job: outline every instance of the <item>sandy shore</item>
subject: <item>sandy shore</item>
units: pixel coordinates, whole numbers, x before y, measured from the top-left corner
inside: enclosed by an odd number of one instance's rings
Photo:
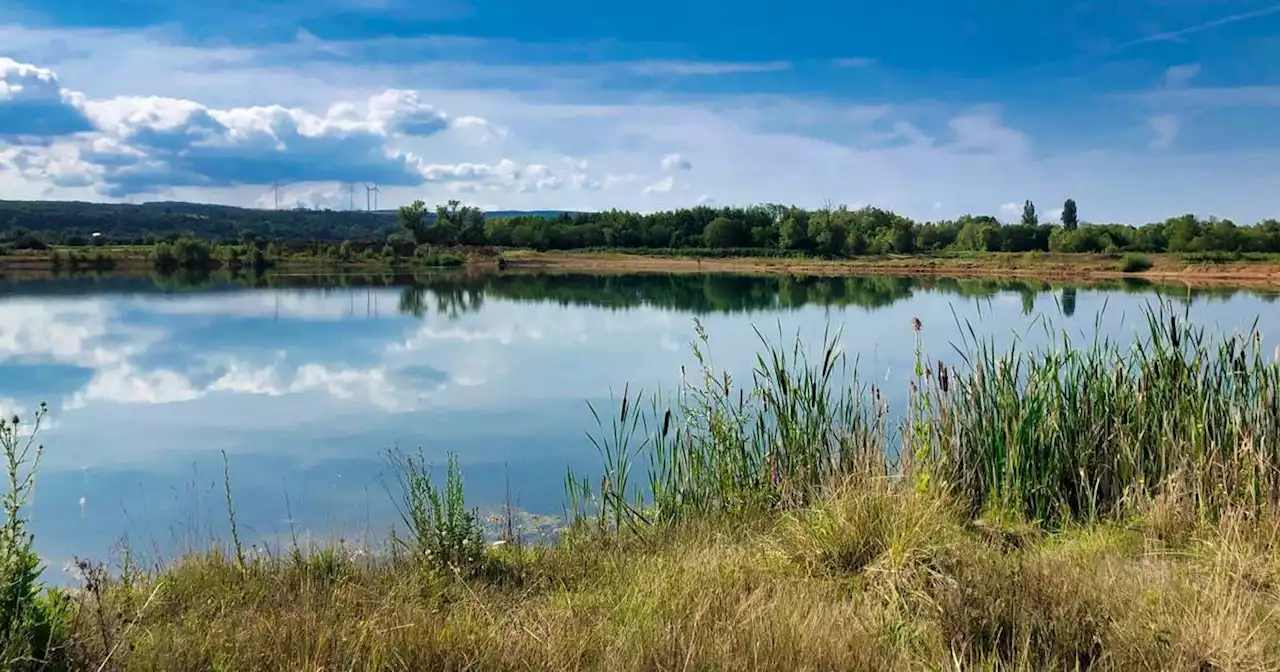
[[[780,258],[693,258],[601,253],[549,252],[543,253],[522,251],[507,255],[509,269],[599,273],[616,272],[701,273],[714,272],[830,276],[875,275],[980,278],[1022,278],[1069,282],[1083,282],[1129,278],[1140,278],[1162,283],[1184,283],[1190,285],[1226,285],[1246,287],[1280,288],[1280,263],[1264,261],[1237,261],[1221,263],[1188,262],[1174,255],[1147,255],[1153,268],[1141,273],[1122,273],[1119,269],[1121,260],[1104,255],[1006,254],[1002,253],[956,258],[912,256],[839,260]]]

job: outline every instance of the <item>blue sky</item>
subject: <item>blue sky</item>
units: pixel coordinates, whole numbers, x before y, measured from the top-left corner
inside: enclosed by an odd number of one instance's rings
[[[644,211],[689,205],[770,203],[880,205],[925,220],[976,212],[1014,218],[1028,197],[1050,216],[1067,196],[1077,200],[1085,220],[1139,223],[1193,211],[1248,223],[1280,213],[1280,2],[1253,0],[1133,0],[1123,3],[906,0],[892,3],[656,2],[611,4],[576,2],[341,0],[199,3],[158,1],[0,0],[0,197],[126,201],[177,199],[264,206],[272,203],[271,184],[279,180],[284,205],[347,207],[347,183],[378,182],[383,206],[453,198],[490,208],[626,208]]]

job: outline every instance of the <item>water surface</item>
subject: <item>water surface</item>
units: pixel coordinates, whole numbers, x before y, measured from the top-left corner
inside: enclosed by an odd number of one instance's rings
[[[345,278],[340,285],[303,278],[276,278],[259,287],[213,282],[195,288],[141,277],[0,282],[0,412],[27,414],[42,400],[51,406],[42,438],[47,447],[33,509],[37,549],[56,573],[72,556],[108,557],[121,539],[153,560],[225,535],[224,452],[244,543],[275,546],[291,538],[379,539],[397,518],[381,479],[388,447],[418,448],[440,463],[448,450],[458,453],[471,502],[489,511],[509,498],[527,512],[561,514],[565,469],[598,474],[599,458],[584,432],[594,427],[587,402],[604,405],[625,386],[670,389],[689,365],[694,317],[707,326],[716,363],[747,379],[760,343],[754,330],[817,341],[827,326],[843,329],[843,345],[859,360],[860,372],[892,391],[904,391],[915,347],[909,321],[919,316],[928,352],[948,359],[965,320],[983,337],[1043,343],[1045,318],[1081,337],[1132,338],[1145,304],[1161,300],[1189,306],[1192,318],[1214,330],[1243,330],[1256,319],[1269,344],[1280,330],[1273,294],[1239,291],[1157,290],[1137,282],[1090,288],[985,281],[661,275],[514,275],[483,278]]]

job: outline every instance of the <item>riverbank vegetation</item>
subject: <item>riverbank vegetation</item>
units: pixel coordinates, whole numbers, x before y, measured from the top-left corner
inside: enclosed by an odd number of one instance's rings
[[[454,200],[432,209],[420,200],[393,212],[255,210],[185,203],[159,203],[139,205],[0,201],[0,247],[10,250],[42,249],[45,245],[82,246],[98,244],[145,245],[176,241],[185,235],[220,244],[348,241],[363,250],[420,245],[513,248],[544,250],[620,250],[704,256],[776,256],[797,255],[839,257],[972,252],[1137,253],[1176,253],[1238,259],[1253,254],[1280,253],[1280,220],[1272,219],[1249,225],[1188,214],[1142,225],[1087,222],[1074,200],[1068,199],[1051,221],[1044,221],[1029,200],[1019,221],[1002,223],[991,215],[967,215],[954,219],[919,222],[885,209],[833,207],[810,209],[773,204],[744,207],[700,207],[644,214],[624,211],[590,212],[485,213]]]
[[[1135,343],[1072,342],[1064,332],[1043,346],[1000,349],[971,335],[953,351],[926,347],[928,328],[917,320],[902,329],[916,338],[918,359],[903,391],[859,379],[836,334],[811,345],[768,337],[753,371],[733,373],[715,366],[709,335],[698,326],[694,366],[671,393],[646,395],[625,389],[614,408],[596,408],[603,473],[566,476],[567,527],[556,542],[526,545],[514,530],[496,547],[477,541],[477,518],[461,497],[461,474],[451,461],[443,486],[416,457],[392,452],[404,524],[386,549],[247,552],[234,531],[225,548],[195,552],[166,567],[111,572],[83,561],[84,588],[75,594],[37,592],[22,551],[21,497],[12,498],[3,549],[5,583],[17,597],[0,604],[9,642],[71,669],[974,669],[1274,669],[1280,658],[1280,514],[1280,365],[1255,331],[1211,337],[1175,310],[1153,309]]]

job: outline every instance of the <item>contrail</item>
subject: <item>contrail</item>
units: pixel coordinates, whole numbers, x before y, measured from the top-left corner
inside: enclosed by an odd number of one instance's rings
[[[1076,54],[1065,58],[1044,62],[1015,71],[1020,74],[1041,70],[1066,63],[1091,58],[1098,58],[1110,56],[1134,46],[1171,39],[1212,29],[1220,26],[1280,13],[1280,3],[1268,7],[1224,17],[1190,27],[1157,33],[1094,51]],[[1085,75],[1076,75],[1070,79],[1078,78]]]
[[[1114,50],[1151,42],[1173,39],[1185,35],[1199,32],[1220,26],[1270,15],[1280,12],[1280,3],[1269,7],[1248,12],[1228,16],[1186,28],[1158,33],[1119,45]]]

